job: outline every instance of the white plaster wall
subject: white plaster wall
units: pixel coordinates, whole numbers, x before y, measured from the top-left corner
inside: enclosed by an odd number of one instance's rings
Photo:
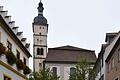
[[[40,68],[39,64],[40,62],[43,66],[43,63],[44,59],[34,59],[33,63],[35,71],[36,72],[38,72],[42,66]]]
[[[35,71],[39,71],[40,68],[39,63],[42,63],[42,65],[45,58],[46,58],[47,52],[47,33],[48,29],[47,31],[47,26],[35,25],[33,25],[34,31],[34,36],[33,34],[34,41],[33,39],[34,43],[32,43],[36,46],[33,46],[33,51],[34,55],[33,53],[34,58],[33,62]],[[43,50],[43,55],[37,55],[37,48],[43,48],[44,52]],[[41,33],[41,34],[40,35],[40,33]],[[36,58],[37,58],[37,59],[36,60]]]
[[[71,67],[75,67],[75,64],[59,64],[55,63],[55,64],[50,63],[46,63],[45,66],[50,68],[51,70],[53,67],[57,67],[57,73],[59,77],[60,75],[60,79],[58,80],[68,80],[69,79],[70,69]]]
[[[4,80],[3,77],[5,75],[6,75],[12,79],[13,80],[26,80],[13,72],[7,69],[1,65],[0,66],[0,80]]]
[[[38,25],[34,25],[34,33],[38,34],[41,33],[43,35],[47,35],[47,26]],[[41,27],[41,28],[40,29],[40,27]]]
[[[1,37],[1,42],[5,45],[3,46],[7,47],[7,39],[12,45],[12,52],[16,55],[17,54],[16,51],[17,49],[20,53],[20,58],[23,62],[23,57],[27,58],[26,59],[26,65],[29,66],[29,59],[25,54],[22,49],[18,46],[10,36],[0,27]]]
[[[34,45],[47,45],[47,36],[34,36]],[[41,41],[40,42],[40,40],[41,40]]]
[[[27,58],[26,59],[26,65],[29,66],[29,59],[23,51],[16,43],[9,35],[9,34],[5,32],[3,28],[0,26],[1,38],[1,42],[5,45],[3,46],[7,47],[7,39],[12,45],[12,52],[16,55],[17,54],[16,50],[18,50],[20,53],[20,58],[23,62],[23,57]],[[20,78],[16,77],[19,75],[12,73],[12,71],[8,71],[7,69],[2,66],[3,67],[0,67],[1,70],[2,68],[2,74],[1,74],[2,76],[4,71],[4,73],[8,73],[9,76],[10,74],[13,78],[13,80],[19,80],[23,80],[23,79],[19,77]],[[0,60],[7,64],[6,58],[5,55],[1,57]],[[15,63],[13,66],[10,67],[14,68],[16,71],[17,69]],[[18,71],[22,74],[23,74],[23,71]],[[17,79],[17,78],[18,78],[19,79]]]
[[[70,67],[66,67],[68,66],[64,67],[64,79],[67,80],[69,79],[70,73]],[[66,76],[66,77],[65,78],[65,76]]]

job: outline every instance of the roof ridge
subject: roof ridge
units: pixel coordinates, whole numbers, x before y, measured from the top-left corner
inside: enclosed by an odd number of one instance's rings
[[[57,49],[70,50],[83,50],[90,51],[94,51],[96,50],[92,50],[81,48],[69,45],[67,45],[58,47],[50,48],[48,49]]]

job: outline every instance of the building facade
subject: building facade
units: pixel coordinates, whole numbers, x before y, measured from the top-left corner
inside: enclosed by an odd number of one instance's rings
[[[29,43],[26,43],[26,38],[23,38],[22,36],[22,32],[18,32],[18,27],[15,26],[15,21],[11,21],[11,16],[9,16],[7,15],[8,11],[3,11],[3,6],[0,6],[0,80],[27,80],[28,78],[27,74],[29,73],[25,71],[28,70],[30,73],[30,70],[28,66],[29,66],[29,57],[31,57],[31,54],[29,52]],[[19,61],[21,65],[19,67]],[[22,68],[21,66],[22,64]]]
[[[120,33],[119,31],[117,35],[116,36],[114,41],[113,39],[114,43],[114,44],[111,49],[108,55],[105,60],[106,64],[106,73],[105,77],[106,75],[106,80],[120,80]]]
[[[118,32],[114,33],[107,33],[106,36],[106,41],[105,39],[106,43],[105,45],[104,43],[104,47],[102,47],[101,51],[103,51],[99,53],[98,58],[96,62],[95,68],[96,72],[96,76],[95,80],[119,80],[119,76],[120,76],[118,72],[119,70],[118,65],[119,67],[119,48],[120,42],[119,44],[120,39],[119,41],[120,35],[120,33]],[[100,65],[103,64],[102,66]]]
[[[40,1],[38,8],[38,16],[34,18],[33,27],[33,70],[36,72],[38,72],[40,68],[41,69],[43,66],[43,62],[45,59],[47,55],[47,39],[48,27],[47,20],[43,15],[43,10],[44,10],[42,2]]]
[[[64,46],[53,48],[48,48],[48,54],[44,62],[45,67],[49,67],[53,72],[55,74],[60,77],[59,80],[69,80],[70,74],[73,74],[75,70],[77,63],[78,63],[82,60],[86,60],[89,64],[90,62],[90,65],[91,69],[92,69],[96,61],[96,58],[95,51],[91,50],[84,49],[72,46],[66,45],[68,46]],[[89,76],[88,79],[89,80]]]
[[[96,60],[96,58],[95,51],[89,50],[84,49],[71,46],[64,46],[56,48],[48,48],[47,45],[47,41],[48,27],[47,20],[43,15],[43,10],[44,10],[42,2],[40,1],[38,8],[38,16],[34,18],[33,25],[33,69],[36,73],[37,72],[44,67],[50,68],[53,72],[54,73],[58,75],[56,76],[60,76],[60,79],[58,80],[68,80],[71,73],[71,71],[73,71],[75,69],[76,65],[80,60],[81,59],[86,59],[90,64],[91,62],[91,68],[92,68]]]

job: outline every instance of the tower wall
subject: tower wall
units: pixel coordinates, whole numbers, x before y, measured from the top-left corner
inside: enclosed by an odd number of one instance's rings
[[[33,68],[35,69],[32,69],[36,72],[38,72],[40,68],[41,70],[43,67],[43,62],[45,59],[47,55],[47,38],[48,28],[47,19],[43,16],[43,12],[44,8],[43,9],[43,5],[40,1],[38,9],[38,16],[34,18],[33,27]]]

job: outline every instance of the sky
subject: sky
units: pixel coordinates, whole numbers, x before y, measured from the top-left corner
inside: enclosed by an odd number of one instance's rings
[[[47,18],[49,26],[48,27],[48,47],[57,47],[67,45],[69,45],[82,48],[93,50],[95,50],[96,56],[100,51],[101,47],[102,46],[100,45],[105,43],[105,37],[106,33],[113,32],[118,32],[120,29],[120,0],[42,0],[44,8],[44,12],[43,15]],[[31,45],[30,47],[31,51],[31,55],[32,53],[33,37],[32,24],[34,17],[36,17],[38,14],[37,8],[40,1],[41,0],[0,0],[0,6],[4,6],[4,10],[8,10],[8,15],[10,15],[12,16],[12,20],[15,21],[15,25],[18,26],[19,26],[19,31],[23,31],[23,36],[27,38],[27,43],[28,41]],[[32,67],[32,63],[29,64],[31,64],[30,66]],[[30,61],[31,63],[32,59],[30,59]]]

